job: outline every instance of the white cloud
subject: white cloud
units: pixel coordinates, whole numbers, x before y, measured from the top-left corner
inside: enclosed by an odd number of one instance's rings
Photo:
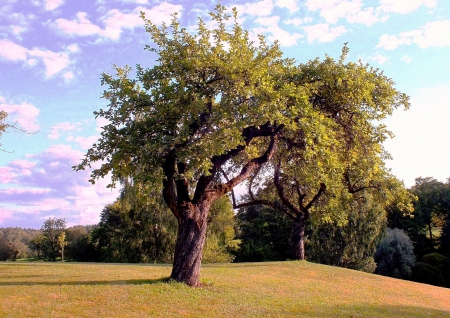
[[[317,25],[307,26],[303,27],[307,35],[308,42],[312,43],[316,41],[324,43],[325,42],[330,42],[341,35],[347,32],[347,29],[343,26],[332,27],[328,24],[315,24]]]
[[[296,33],[291,34],[285,30],[279,27],[278,23],[281,17],[278,16],[273,16],[269,17],[262,17],[255,19],[255,22],[265,27],[259,27],[252,29],[252,40],[254,37],[256,43],[257,34],[268,34],[268,40],[273,42],[276,40],[278,40],[281,46],[289,47],[296,44],[299,38],[303,37],[303,35]]]
[[[361,23],[367,25],[371,25],[380,20],[380,18],[373,7],[365,8],[363,10],[363,0],[307,0],[306,3],[308,10],[313,11],[320,11],[320,15],[324,18],[327,23],[336,24],[341,18],[345,18],[350,23]]]
[[[119,40],[123,29],[133,29],[139,26],[143,26],[144,22],[139,15],[141,11],[145,13],[146,18],[156,25],[160,25],[164,22],[168,23],[171,19],[171,14],[177,13],[181,16],[182,5],[175,5],[164,2],[150,9],[140,6],[130,12],[126,12],[115,9],[109,11],[100,19],[105,26],[103,29],[89,20],[86,12],[77,12],[75,20],[57,19],[53,25],[60,32],[68,36],[98,36],[102,38],[107,38],[113,40]]]
[[[295,0],[276,0],[275,3],[276,6],[288,9],[291,12],[295,12],[299,10]]]
[[[408,65],[411,61],[412,62],[413,59],[407,55],[405,55],[400,59],[403,61],[407,63]]]
[[[40,112],[38,108],[31,104],[24,102],[20,104],[16,104],[8,103],[4,98],[0,96],[0,110],[7,111],[8,115],[7,119],[10,124],[14,124],[16,122],[19,127],[29,132],[33,132],[39,130],[39,126],[36,122],[38,116]]]
[[[246,4],[233,5],[230,7],[236,7],[237,10],[239,15],[243,15],[245,14],[255,16],[267,16],[271,14],[274,7],[274,4],[272,0],[262,0],[262,1],[251,3],[253,2],[245,3]]]
[[[381,65],[388,61],[389,59],[388,57],[380,54],[376,54],[378,55],[374,55],[370,57],[369,58],[369,59],[375,61]]]
[[[417,10],[422,6],[430,8],[434,8],[437,4],[437,0],[380,0],[380,5],[379,9],[385,12],[390,12],[404,14],[410,13]]]
[[[417,44],[420,48],[435,47],[450,47],[450,20],[446,20],[444,21],[440,21],[430,22],[419,29],[400,33],[398,36],[385,34],[381,36],[377,46],[389,50],[393,50],[402,45],[409,45],[413,43]]]

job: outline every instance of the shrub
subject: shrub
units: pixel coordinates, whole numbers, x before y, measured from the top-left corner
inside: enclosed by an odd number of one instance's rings
[[[417,262],[413,269],[411,279],[416,282],[428,284],[438,286],[445,287],[445,280],[441,272],[437,267],[424,262]]]
[[[438,253],[433,253],[425,255],[424,255],[421,261],[436,267],[441,271],[443,277],[444,277],[446,284],[447,287],[450,287],[450,259]]]
[[[415,262],[415,256],[413,253],[413,243],[405,233],[404,230],[387,228],[385,236],[377,247],[374,259],[377,265],[375,273],[391,277],[403,279],[410,279],[412,272]]]

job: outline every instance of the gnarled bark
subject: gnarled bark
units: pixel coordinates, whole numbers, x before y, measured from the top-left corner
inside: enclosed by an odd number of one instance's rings
[[[183,282],[190,286],[198,286],[202,254],[206,238],[207,226],[207,218],[211,202],[204,202],[197,206],[190,204],[181,208],[178,229],[177,240],[175,249],[174,260],[172,271],[170,278],[179,282]]]

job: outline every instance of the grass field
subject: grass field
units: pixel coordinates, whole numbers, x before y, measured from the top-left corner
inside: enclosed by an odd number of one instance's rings
[[[450,317],[450,289],[415,283],[349,270],[310,263],[294,261],[290,262],[226,264],[204,265],[201,272],[203,287],[190,288],[182,284],[163,282],[170,275],[171,265],[136,265],[64,263],[0,263],[0,317],[232,317],[421,317]]]

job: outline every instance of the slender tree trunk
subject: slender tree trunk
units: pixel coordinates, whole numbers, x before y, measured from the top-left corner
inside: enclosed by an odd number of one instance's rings
[[[204,202],[203,204],[195,205],[189,204],[185,207],[180,208],[181,215],[178,222],[178,231],[174,257],[173,269],[170,277],[176,281],[185,283],[190,286],[198,286],[203,249],[205,243],[207,228],[207,219],[211,202]]]
[[[302,219],[300,220],[295,220],[292,226],[292,240],[293,246],[292,255],[293,259],[298,260],[305,260],[304,236],[306,222]]]

